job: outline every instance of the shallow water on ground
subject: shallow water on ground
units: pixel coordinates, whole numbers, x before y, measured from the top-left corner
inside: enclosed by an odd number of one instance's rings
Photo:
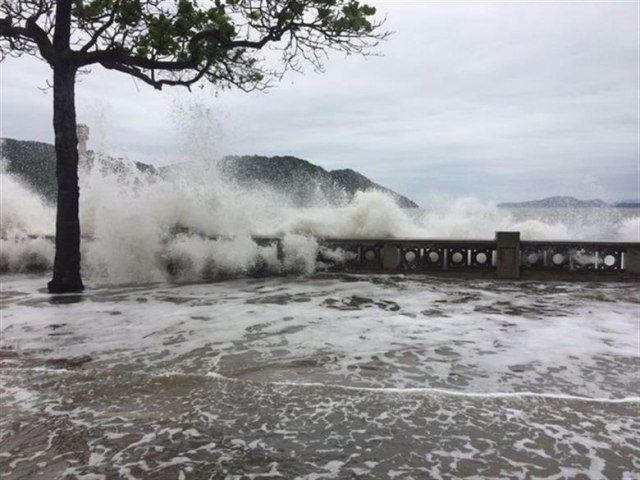
[[[320,275],[304,278],[241,279],[206,284],[174,285],[165,284],[95,287],[83,294],[52,297],[42,289],[47,279],[36,276],[2,276],[2,345],[0,351],[2,401],[0,471],[10,478],[244,478],[637,478],[640,467],[639,415],[640,369],[640,288],[633,284],[585,284],[479,281],[396,275]]]

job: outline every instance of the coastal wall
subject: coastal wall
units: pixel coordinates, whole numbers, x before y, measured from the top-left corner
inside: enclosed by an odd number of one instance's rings
[[[369,272],[393,272],[435,274],[451,276],[477,276],[501,279],[584,280],[640,280],[640,243],[560,241],[520,241],[520,232],[496,232],[495,240],[365,239],[319,239],[318,262],[330,271]],[[336,251],[340,252],[341,261],[336,261]],[[274,239],[261,239],[262,242],[270,242]]]
[[[308,268],[303,269],[306,273],[319,272],[428,274],[453,277],[515,280],[606,281],[640,281],[640,242],[544,241],[521,241],[519,232],[496,232],[494,240],[460,240],[371,238],[367,239],[315,237],[298,237],[309,240]],[[287,238],[254,236],[244,239],[263,251],[273,250],[273,260],[282,265],[286,263]],[[51,263],[42,256],[26,248],[20,258],[21,268],[10,269],[7,260],[0,257],[0,271],[46,271]],[[168,244],[178,238],[227,243],[229,248],[234,249],[236,237],[203,235],[185,228],[175,228],[162,241]],[[42,242],[53,247],[53,235],[25,235],[21,241]],[[261,274],[274,274],[291,273],[290,269],[275,267]],[[165,251],[163,263],[164,267],[176,263]],[[90,245],[94,240],[90,235],[83,235],[83,242]],[[172,269],[163,268],[170,277],[174,276]],[[237,247],[247,246],[241,242]],[[256,257],[253,263],[260,263]]]

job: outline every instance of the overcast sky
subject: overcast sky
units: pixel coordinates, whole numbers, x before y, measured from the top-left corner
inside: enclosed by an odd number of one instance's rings
[[[471,196],[490,202],[533,199],[556,195],[615,200],[640,197],[640,8],[637,0],[592,2],[485,2],[371,1],[387,19],[387,28],[396,32],[380,49],[382,56],[365,59],[334,54],[326,65],[326,73],[289,74],[279,86],[265,93],[224,92],[217,94],[210,87],[199,90],[170,89],[158,92],[121,74],[95,68],[77,87],[78,120],[91,126],[90,148],[161,165],[211,150],[224,154],[295,155],[329,169],[352,168],[424,205],[438,199]],[[47,65],[26,57],[0,62],[2,86],[1,137],[52,142],[52,94],[39,91],[51,76]],[[197,153],[187,132],[191,127],[200,141]]]

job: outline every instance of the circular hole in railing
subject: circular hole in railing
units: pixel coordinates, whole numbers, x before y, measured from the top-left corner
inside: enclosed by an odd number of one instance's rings
[[[430,252],[428,256],[430,262],[434,263],[438,262],[440,258],[440,254],[437,252],[433,251],[431,252]]]
[[[480,252],[476,254],[475,259],[478,264],[485,264],[487,261],[487,256],[484,252]]]
[[[538,254],[536,253],[531,253],[526,257],[528,265],[534,265],[538,262],[539,258]]]
[[[405,260],[410,263],[413,263],[416,259],[416,253],[412,251],[409,251],[405,253]]]
[[[616,260],[615,256],[611,254],[605,256],[604,261],[605,265],[609,267],[613,266],[615,264]]]
[[[368,261],[372,261],[375,259],[376,255],[375,256],[375,251],[371,250],[367,250],[364,255],[366,260]]]
[[[463,258],[463,257],[462,253],[458,252],[455,252],[452,256],[451,258],[453,263],[454,263],[458,264],[462,262]]]
[[[553,255],[552,260],[555,265],[559,265],[563,263],[565,261],[565,257],[564,255],[560,253],[557,253]]]

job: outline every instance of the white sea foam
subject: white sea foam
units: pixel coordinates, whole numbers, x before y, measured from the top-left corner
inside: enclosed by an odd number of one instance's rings
[[[54,232],[54,210],[15,177],[5,173],[4,165],[0,161],[0,237],[4,238],[8,237],[26,235],[47,235]]]
[[[617,236],[621,241],[634,242],[640,242],[640,216],[635,217],[626,219],[622,221],[618,228],[618,232]]]
[[[617,404],[627,404],[640,403],[640,396],[635,396],[620,398],[596,398],[573,395],[550,393],[543,393],[522,391],[516,392],[469,392],[432,388],[401,388],[379,387],[361,387],[336,384],[330,384],[315,382],[269,382],[270,384],[277,385],[301,387],[310,387],[327,388],[346,391],[369,392],[395,394],[431,394],[447,396],[475,398],[491,398],[495,399],[506,398],[527,398],[542,399],[565,400],[594,403]],[[208,376],[229,381],[242,381],[237,379],[227,377],[215,372],[208,372]]]
[[[223,180],[215,162],[200,158],[168,169],[160,177],[141,172],[127,159],[104,159],[98,155],[90,168],[81,168],[81,229],[86,238],[82,245],[84,275],[93,281],[115,283],[140,283],[167,279],[167,264],[179,267],[178,278],[196,280],[232,275],[242,275],[255,270],[312,272],[316,267],[317,237],[368,238],[430,238],[491,239],[498,230],[518,230],[524,239],[555,240],[566,239],[640,241],[640,216],[608,209],[585,209],[560,214],[534,212],[526,215],[464,197],[442,208],[410,210],[400,208],[393,198],[381,192],[361,192],[342,207],[330,207],[318,187],[315,207],[296,208],[294,199],[285,191],[273,191],[266,187],[242,188],[230,180]],[[54,209],[9,174],[2,172],[0,231],[2,247],[1,269],[15,272],[51,268],[54,251],[50,240],[34,240],[33,236],[54,235]],[[260,247],[249,238],[253,235],[285,237],[284,257],[279,258],[275,249]],[[208,240],[199,236],[226,236],[225,240]],[[194,232],[176,236],[175,230]],[[329,256],[341,256],[340,252],[329,252]]]
[[[469,392],[482,395],[537,395],[599,401],[635,398],[638,339],[637,305],[630,285],[592,287],[548,285],[518,287],[498,282],[448,284],[421,279],[382,276],[343,282],[332,279],[306,279],[234,280],[221,283],[170,287],[161,285],[90,290],[79,301],[60,308],[49,305],[50,297],[37,291],[43,279],[4,279],[3,288],[9,292],[3,312],[3,341],[19,354],[37,355],[45,360],[90,356],[97,365],[135,364],[156,373],[205,375],[211,372],[252,382],[340,385],[394,391]]]
[[[525,478],[547,464],[555,472],[550,478],[574,477],[581,473],[597,478],[609,475],[611,451],[619,453],[620,470],[633,468],[637,422],[638,289],[630,284],[607,285],[480,281],[443,281],[421,276],[398,275],[244,279],[176,286],[165,284],[93,287],[81,295],[50,296],[41,289],[46,277],[7,274],[2,278],[2,346],[0,387],[8,418],[0,418],[0,441],[12,454],[0,460],[15,477],[22,466],[32,467],[35,461],[53,462],[68,449],[81,444],[83,460],[66,468],[65,475],[80,478],[106,477],[154,478],[162,474],[199,478],[203,466],[218,465],[240,478],[348,476],[356,471],[369,478],[425,476],[444,479],[477,463],[479,476],[490,476],[484,465],[498,465],[500,477]],[[243,265],[243,257],[229,259],[230,265]],[[208,244],[188,248],[205,248],[204,257],[211,255]]]

